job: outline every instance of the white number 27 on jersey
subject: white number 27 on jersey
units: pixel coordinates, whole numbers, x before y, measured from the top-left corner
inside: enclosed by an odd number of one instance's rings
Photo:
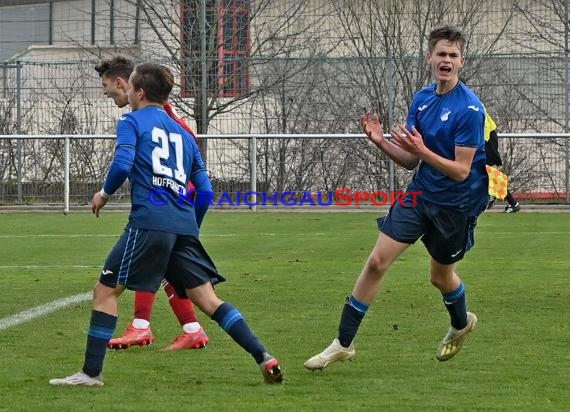
[[[154,174],[158,175],[167,176],[173,178],[178,182],[185,185],[187,176],[184,170],[183,161],[183,145],[182,136],[177,133],[171,133],[167,135],[164,130],[156,127],[154,127],[152,131],[152,141],[161,144],[152,150],[152,162]],[[162,164],[161,160],[170,158],[170,142],[174,143],[174,152],[176,163],[176,168],[175,170]]]

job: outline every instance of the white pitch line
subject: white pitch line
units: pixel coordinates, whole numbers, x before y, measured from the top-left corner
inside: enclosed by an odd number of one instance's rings
[[[8,317],[0,319],[0,331],[4,330],[17,325],[48,314],[57,310],[73,304],[83,302],[92,299],[92,292],[84,293],[57,300],[48,303],[40,306],[38,306]]]
[[[0,265],[0,269],[66,269],[70,268],[73,269],[96,269],[102,267],[99,265]]]
[[[20,235],[0,235],[0,238],[59,238],[61,237],[65,238],[94,237],[118,237],[118,234],[112,234],[114,235],[108,234],[24,234]]]
[[[0,235],[0,239],[23,238],[79,238],[102,237],[114,237],[118,238],[121,234],[22,234],[20,235]],[[237,236],[237,234],[202,234],[201,237],[233,237]]]

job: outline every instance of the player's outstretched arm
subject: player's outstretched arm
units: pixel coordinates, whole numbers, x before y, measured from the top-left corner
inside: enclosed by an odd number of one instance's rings
[[[399,165],[409,170],[411,170],[415,168],[419,162],[419,158],[414,154],[409,152],[388,140],[384,137],[383,126],[380,122],[377,114],[366,112],[361,118],[360,123],[364,132],[371,141],[391,159]]]

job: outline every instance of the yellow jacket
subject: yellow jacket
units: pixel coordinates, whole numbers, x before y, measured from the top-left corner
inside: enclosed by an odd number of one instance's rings
[[[491,133],[497,129],[497,125],[485,109],[485,118],[484,133],[484,137],[485,141],[489,141]]]

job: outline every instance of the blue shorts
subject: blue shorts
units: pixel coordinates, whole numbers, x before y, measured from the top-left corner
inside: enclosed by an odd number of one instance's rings
[[[442,264],[452,264],[462,259],[464,255],[474,244],[474,231],[478,217],[467,217],[453,210],[424,202],[418,201],[416,206],[407,205],[403,206],[399,203],[395,203],[390,209],[387,215],[378,219],[378,227],[384,234],[401,243],[412,244],[421,239],[430,255],[433,259]]]
[[[193,236],[185,236],[166,232],[144,229],[128,226],[123,233],[107,257],[99,279],[100,283],[113,288],[120,284],[132,290],[155,292],[160,286],[163,277],[170,282],[179,296],[186,296],[185,289],[190,289],[209,282],[213,284],[219,283],[225,280],[218,272],[214,264],[197,238]]]

